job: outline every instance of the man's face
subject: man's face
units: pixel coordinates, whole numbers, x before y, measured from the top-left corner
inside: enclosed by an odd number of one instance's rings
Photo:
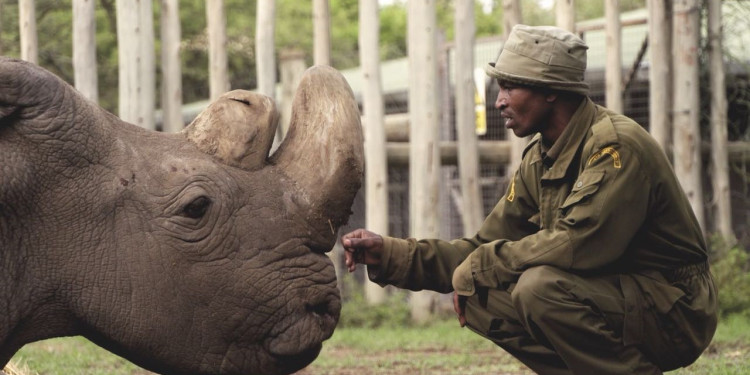
[[[517,137],[525,137],[539,132],[543,132],[548,126],[549,119],[552,105],[548,99],[548,95],[541,90],[513,84],[506,81],[498,80],[500,89],[495,103],[495,107],[501,110],[501,115],[505,120],[505,127],[512,130]]]

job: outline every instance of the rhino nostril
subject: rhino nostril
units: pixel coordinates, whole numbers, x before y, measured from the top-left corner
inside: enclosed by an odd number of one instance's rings
[[[322,245],[311,244],[307,246],[313,253],[320,254],[324,254],[332,250],[331,248],[322,246]]]
[[[305,308],[306,312],[312,313],[316,315],[323,316],[329,314],[328,303],[326,302],[323,302],[315,304],[307,303],[305,304]]]

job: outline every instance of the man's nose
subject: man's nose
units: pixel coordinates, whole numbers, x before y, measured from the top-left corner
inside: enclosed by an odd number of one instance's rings
[[[505,90],[500,89],[498,95],[494,104],[496,109],[501,109],[501,110],[507,107],[507,95],[503,94]]]

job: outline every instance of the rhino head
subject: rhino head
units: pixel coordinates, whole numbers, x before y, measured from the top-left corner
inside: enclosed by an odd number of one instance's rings
[[[340,74],[330,67],[312,67],[305,73],[296,95],[290,132],[277,151],[268,157],[278,116],[271,99],[250,92],[232,91],[214,102],[179,135],[145,130],[124,122],[90,102],[50,72],[21,61],[0,57],[0,364],[6,363],[25,343],[57,336],[82,335],[106,349],[152,371],[171,374],[280,374],[293,372],[311,363],[333,331],[339,317],[340,303],[333,266],[325,253],[334,245],[337,228],[346,222],[363,174],[362,139],[358,109],[350,88]]]

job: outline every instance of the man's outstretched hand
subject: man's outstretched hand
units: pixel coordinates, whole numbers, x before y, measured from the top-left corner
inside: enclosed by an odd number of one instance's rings
[[[341,241],[345,251],[345,259],[347,268],[349,272],[353,272],[356,268],[357,263],[376,266],[380,266],[383,247],[383,240],[382,236],[364,229],[358,229],[342,236]]]

